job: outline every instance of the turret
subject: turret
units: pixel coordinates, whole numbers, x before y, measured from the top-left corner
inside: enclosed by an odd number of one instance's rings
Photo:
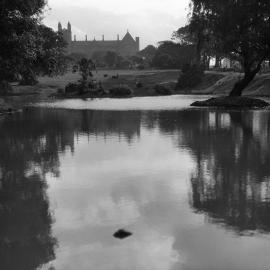
[[[62,32],[63,28],[62,30],[62,26],[60,22],[58,24],[58,32]]]
[[[67,29],[67,40],[69,44],[72,40],[72,33],[71,26],[70,22],[68,22]]]
[[[136,37],[136,42],[137,52],[141,51],[140,50],[140,38],[138,37]]]
[[[71,25],[69,21],[67,27],[68,27],[68,31],[72,32],[71,31]]]

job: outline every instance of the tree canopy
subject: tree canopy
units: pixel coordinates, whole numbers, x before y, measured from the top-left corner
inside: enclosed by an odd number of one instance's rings
[[[191,23],[195,20],[203,22],[208,35],[211,39],[212,44],[217,44],[215,50],[219,53],[240,62],[243,68],[245,74],[243,79],[237,83],[231,93],[232,96],[241,95],[243,90],[253,79],[260,69],[262,62],[269,58],[270,54],[270,2],[266,0],[192,0]]]
[[[41,23],[41,15],[46,5],[46,0],[18,0],[10,1],[0,0],[1,9],[0,10],[0,30],[1,34],[0,43],[0,81],[6,80],[10,81],[22,76],[22,80],[25,83],[31,83],[36,75],[41,73],[51,75],[63,71],[64,65],[64,51],[65,43],[61,34],[55,32]]]
[[[191,62],[194,57],[194,46],[192,45],[184,45],[170,41],[163,41],[165,42],[160,42],[159,46],[156,51],[152,61],[152,66],[159,68],[181,68],[186,64]]]

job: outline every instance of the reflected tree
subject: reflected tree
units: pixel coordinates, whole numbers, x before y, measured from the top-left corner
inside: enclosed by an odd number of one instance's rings
[[[176,146],[190,151],[197,167],[191,177],[191,190],[190,203],[197,213],[205,213],[211,222],[222,224],[231,228],[240,233],[257,230],[266,232],[270,232],[270,166],[270,154],[268,150],[270,145],[270,121],[268,112],[250,112],[206,111],[189,110],[185,111],[168,111],[156,113],[149,113],[145,119],[147,127],[158,127],[163,134],[170,135]]]
[[[128,143],[140,136],[141,116],[140,112],[128,112],[124,114],[119,112],[70,111],[62,110],[34,109],[27,109],[23,113],[0,119],[0,238],[0,268],[4,270],[33,270],[54,260],[57,241],[52,234],[52,225],[53,219],[47,194],[46,174],[50,173],[57,177],[60,175],[59,165],[60,167],[59,154],[68,151],[75,152],[75,139],[81,134],[100,136],[105,136],[117,135],[120,139],[124,137]]]

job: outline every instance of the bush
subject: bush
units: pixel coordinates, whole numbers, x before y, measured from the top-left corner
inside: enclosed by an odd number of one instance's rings
[[[157,68],[164,69],[168,69],[173,68],[175,67],[175,63],[173,57],[171,55],[163,53],[158,54],[158,52],[153,59],[152,62],[152,66],[153,66]]]
[[[195,65],[187,64],[185,65],[184,65],[182,69],[182,73],[179,78],[177,86],[180,88],[191,88],[196,86],[200,83],[201,83],[204,76],[204,70],[203,66],[194,64]]]
[[[172,91],[168,86],[160,84],[156,84],[154,88],[157,94],[162,95],[172,95]]]
[[[137,67],[138,70],[144,70],[145,68],[146,67],[142,64],[139,64]]]
[[[20,80],[20,85],[24,86],[28,85],[32,86],[37,84],[38,82],[36,78],[36,74],[31,70],[26,70],[28,71],[23,72],[21,82]]]
[[[65,88],[65,93],[67,94],[71,94],[80,93],[82,90],[82,85],[77,83],[69,83]]]
[[[110,95],[114,97],[122,97],[131,96],[133,93],[133,91],[129,86],[125,85],[119,85],[121,86],[114,87],[109,90]]]

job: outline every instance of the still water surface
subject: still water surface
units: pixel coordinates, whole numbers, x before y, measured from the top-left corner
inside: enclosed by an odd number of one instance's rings
[[[172,98],[154,99],[112,100],[119,110],[113,110],[109,101],[67,101],[43,104],[10,117],[0,118],[0,270],[90,270],[269,270],[270,256],[270,111],[224,111],[189,109],[187,105],[192,101],[190,97],[184,97],[183,102],[177,97],[179,104],[174,106],[172,110],[161,110]],[[113,234],[122,227],[134,234],[125,240],[113,239]]]

